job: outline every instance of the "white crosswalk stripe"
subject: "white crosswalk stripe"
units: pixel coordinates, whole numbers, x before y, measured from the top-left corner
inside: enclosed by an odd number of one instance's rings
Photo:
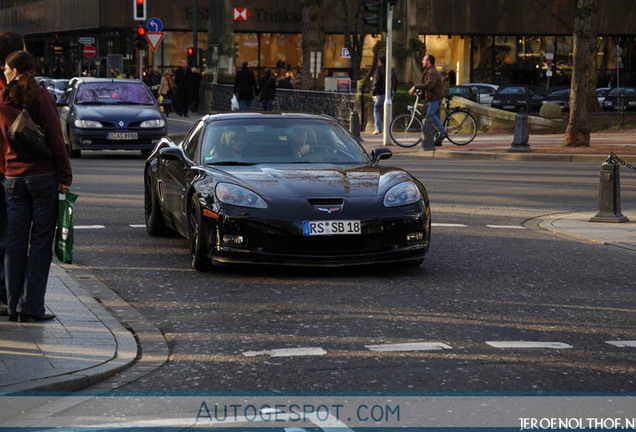
[[[573,348],[571,345],[559,342],[549,342],[527,341],[487,341],[486,344],[495,348],[499,348],[506,349],[504,348],[519,349],[539,348],[552,349],[568,349]]]
[[[606,341],[607,344],[617,347],[622,348],[628,348],[626,347],[632,348],[636,348],[636,340],[631,340],[627,341]]]

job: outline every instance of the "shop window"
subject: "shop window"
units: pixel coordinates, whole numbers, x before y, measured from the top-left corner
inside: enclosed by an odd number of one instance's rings
[[[284,74],[288,69],[292,70],[294,74],[299,74],[302,63],[302,56],[301,35],[297,34],[286,34],[264,33],[260,35],[261,50],[260,55],[260,66],[262,70],[269,68],[277,75]]]

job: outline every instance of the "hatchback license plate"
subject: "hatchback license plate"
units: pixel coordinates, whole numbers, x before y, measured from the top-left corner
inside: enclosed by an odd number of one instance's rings
[[[109,132],[107,138],[110,140],[137,140],[138,138],[138,133],[136,132]]]
[[[315,221],[303,222],[303,235],[307,236],[324,235],[340,235],[344,234],[353,235],[361,234],[361,224],[359,220],[347,220],[343,221]]]
[[[515,109],[515,106],[513,105],[505,105],[504,104],[503,109]]]

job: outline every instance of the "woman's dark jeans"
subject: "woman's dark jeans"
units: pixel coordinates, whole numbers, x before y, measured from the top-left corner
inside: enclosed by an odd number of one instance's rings
[[[18,312],[33,315],[41,315],[45,313],[44,299],[52,256],[52,247],[57,219],[58,207],[58,174],[47,174],[35,176],[15,178],[5,178],[3,182],[5,189],[8,220],[7,242],[5,253],[5,276],[7,291],[9,314]]]

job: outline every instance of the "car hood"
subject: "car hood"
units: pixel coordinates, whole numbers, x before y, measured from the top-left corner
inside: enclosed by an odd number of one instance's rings
[[[389,188],[397,184],[411,179],[410,175],[402,170],[395,168],[364,166],[339,166],[323,164],[310,168],[297,165],[285,165],[285,167],[271,167],[257,166],[224,168],[223,171],[231,177],[223,181],[231,181],[240,184],[266,196],[333,198],[334,197],[373,197],[384,194]]]
[[[145,105],[75,105],[74,108],[78,117],[84,120],[93,120],[117,122],[123,120],[129,123],[141,121],[149,119],[156,119],[161,117],[160,111],[155,106]]]

